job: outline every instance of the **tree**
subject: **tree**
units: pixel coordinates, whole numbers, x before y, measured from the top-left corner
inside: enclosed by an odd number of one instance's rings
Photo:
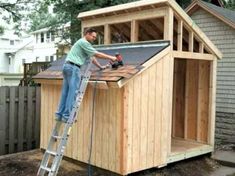
[[[55,8],[54,10],[57,15],[59,16],[63,16],[62,22],[69,22],[71,23],[70,27],[70,31],[69,33],[71,40],[72,44],[79,38],[81,37],[81,23],[79,19],[77,19],[77,15],[81,12],[87,11],[110,6],[129,2],[136,1],[137,0],[79,0],[75,1],[71,0],[46,0],[46,2],[49,6],[49,4],[53,4]]]
[[[16,1],[8,0],[0,0],[0,13],[1,17],[5,23],[4,25],[2,24],[1,23],[0,31],[2,31],[3,32],[6,24],[14,24],[15,26],[16,31],[18,31],[18,32],[22,30],[21,25],[22,20],[23,20],[32,8],[34,8],[35,7],[31,5],[35,3],[40,0],[14,0]]]
[[[224,1],[225,7],[226,8],[230,9],[231,10],[235,10],[235,0],[227,0],[229,1]]]

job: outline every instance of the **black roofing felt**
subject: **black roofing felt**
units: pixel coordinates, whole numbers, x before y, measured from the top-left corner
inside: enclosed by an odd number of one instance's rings
[[[152,58],[152,57],[160,52],[168,46],[169,46],[169,41],[157,41],[159,42],[154,42],[131,44],[108,45],[99,46],[95,46],[96,49],[101,52],[112,55],[115,55],[116,52],[118,52],[123,56],[123,60],[124,64],[129,65],[140,65]],[[64,58],[51,63],[51,67],[47,69],[50,70],[58,71],[62,70],[62,67],[65,60],[65,56]],[[102,59],[97,60],[102,64],[107,64],[108,62],[109,61]]]
[[[217,6],[210,3],[209,3],[202,1],[201,1],[202,3],[212,10],[218,13],[226,18],[232,22],[235,23],[235,11],[220,7]]]

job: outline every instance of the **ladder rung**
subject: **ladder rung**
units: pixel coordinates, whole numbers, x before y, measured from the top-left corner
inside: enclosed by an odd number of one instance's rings
[[[51,169],[47,167],[41,166],[41,169],[45,170],[49,172],[53,171]]]
[[[53,138],[58,139],[62,139],[62,137],[60,136],[52,135]]]
[[[57,155],[57,153],[53,151],[47,150],[46,151],[47,153],[55,156]]]

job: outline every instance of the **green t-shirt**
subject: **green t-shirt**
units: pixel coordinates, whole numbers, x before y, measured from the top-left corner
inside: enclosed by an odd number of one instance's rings
[[[93,56],[97,52],[93,47],[85,38],[81,38],[73,45],[67,56],[66,61],[70,61],[74,63],[79,65],[83,65],[86,59],[87,59]]]

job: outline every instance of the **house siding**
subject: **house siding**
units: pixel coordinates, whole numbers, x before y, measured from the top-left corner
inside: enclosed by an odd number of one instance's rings
[[[191,17],[194,21],[210,39],[217,47],[223,54],[223,59],[218,61],[217,74],[216,112],[216,142],[219,143],[224,141],[229,140],[230,137],[235,135],[235,129],[234,131],[235,121],[235,29],[234,29],[204,10],[200,9],[191,15]]]

